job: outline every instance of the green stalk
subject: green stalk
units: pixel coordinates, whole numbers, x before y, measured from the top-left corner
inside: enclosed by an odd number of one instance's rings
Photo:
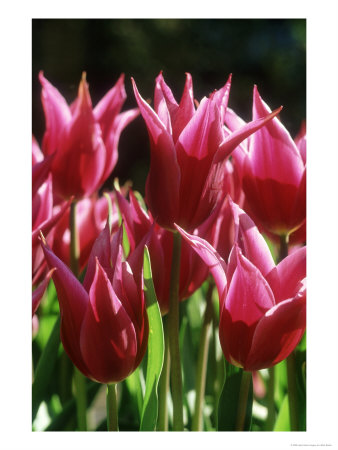
[[[167,400],[169,388],[170,362],[169,342],[168,329],[168,321],[166,316],[163,317],[164,339],[164,346],[165,344],[163,366],[159,382],[159,406],[157,427],[157,431],[168,431],[168,415]]]
[[[75,387],[75,396],[77,408],[78,431],[87,431],[87,424],[86,411],[87,407],[86,390],[86,380],[82,373],[80,372],[74,366],[74,374],[73,379]],[[75,276],[78,277],[79,273],[79,255],[80,253],[79,238],[76,226],[76,202],[75,200],[71,203],[70,210],[70,267]]]
[[[243,431],[244,429],[245,420],[247,407],[248,397],[249,390],[252,377],[252,373],[244,370],[243,369],[239,397],[237,414],[236,427],[236,431]]]
[[[173,232],[173,249],[171,270],[170,291],[170,298],[168,320],[169,345],[171,362],[171,389],[173,405],[173,431],[183,431],[183,404],[182,381],[182,377],[179,342],[179,285],[180,267],[181,245],[181,235],[177,232]]]
[[[214,286],[213,282],[210,282],[206,298],[206,306],[200,339],[196,378],[196,383],[195,390],[196,394],[194,415],[192,421],[192,431],[203,431],[203,411],[205,388],[208,356],[210,331],[213,315],[212,293]]]
[[[289,411],[291,431],[299,431],[298,410],[297,397],[296,374],[296,370],[295,357],[293,352],[287,357],[287,371],[288,391]]]
[[[298,411],[297,398],[296,373],[295,358],[292,352],[287,359],[287,372],[288,390],[288,394],[289,410],[291,431],[299,431]],[[280,243],[279,262],[285,258],[288,254],[288,242],[289,238],[288,235],[280,235]]]
[[[275,420],[275,404],[274,397],[275,375],[275,368],[274,366],[268,369],[269,377],[267,385],[267,403],[268,413],[266,425],[267,429],[267,431],[272,431],[274,426]]]
[[[116,382],[111,384],[107,384],[106,404],[107,416],[107,430],[110,431],[119,431],[118,428],[118,416],[117,393],[117,386]]]

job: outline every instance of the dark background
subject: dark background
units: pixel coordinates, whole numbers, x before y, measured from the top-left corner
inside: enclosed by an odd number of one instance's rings
[[[253,85],[257,84],[261,96],[272,109],[284,105],[280,118],[293,136],[297,133],[306,111],[306,21],[302,19],[32,19],[32,41],[33,45],[32,64],[33,85],[32,90],[32,123],[33,133],[40,143],[44,132],[44,118],[40,98],[41,87],[38,81],[38,71],[43,70],[46,77],[62,94],[69,103],[75,99],[82,71],[86,71],[94,106],[117,80],[121,72],[125,73],[125,84],[128,97],[122,110],[135,107],[136,103],[129,78],[134,77],[141,95],[148,100],[153,98],[155,78],[162,69],[165,80],[179,102],[185,80],[185,72],[190,72],[193,78],[194,96],[198,100],[224,85],[230,73],[233,75],[229,106],[246,120],[251,119]],[[121,184],[130,178],[133,182],[134,188],[144,194],[144,186],[149,164],[149,148],[147,132],[142,118],[139,117],[122,132],[119,148],[119,161],[106,185],[111,188],[111,179],[119,176]]]

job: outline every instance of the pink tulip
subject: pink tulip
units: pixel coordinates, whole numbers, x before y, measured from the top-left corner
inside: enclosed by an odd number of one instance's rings
[[[80,271],[84,270],[87,264],[90,253],[94,243],[99,234],[104,228],[108,215],[108,204],[105,197],[99,197],[95,195],[78,201],[76,207],[76,224],[79,240],[79,265]],[[69,216],[69,211],[67,211],[55,227],[54,237],[52,249],[56,256],[62,260],[68,266],[70,266],[70,239]],[[112,213],[112,233],[117,231],[118,227],[118,215],[114,193],[109,193],[112,203],[113,210]]]
[[[126,261],[123,259],[122,240],[122,228],[111,238],[108,223],[95,242],[89,259],[87,271],[82,285],[67,266],[56,256],[44,241],[42,245],[46,260],[50,268],[56,268],[52,275],[60,305],[61,321],[61,339],[66,352],[77,367],[85,376],[101,383],[115,383],[124,379],[138,367],[145,353],[149,330],[143,288],[142,266],[143,262],[143,251],[147,238],[131,253]]]
[[[265,126],[252,135],[249,139],[233,152],[233,156],[240,168],[244,192],[249,206],[255,220],[267,231],[279,236],[291,233],[296,230],[304,223],[306,215],[306,164],[301,151],[294,142],[286,129],[278,119],[274,118]],[[253,120],[269,113],[270,109],[262,100],[255,85],[253,101]],[[225,121],[233,131],[243,126],[243,122],[232,112],[227,110]]]
[[[142,99],[133,80],[134,91],[139,108],[147,127],[150,139],[151,161],[146,187],[146,200],[155,221],[163,227],[173,230],[175,223],[191,231],[206,220],[222,196],[222,191],[225,160],[240,142],[259,129],[276,115],[281,108],[272,113],[262,114],[259,119],[246,125],[239,130],[226,136],[222,127],[228,101],[230,86],[230,78],[223,88],[211,94],[210,98],[203,98],[196,110],[194,102],[191,74],[187,74],[184,91],[180,103],[177,103],[170,89],[166,84],[161,73],[156,79],[154,102],[155,111]]]
[[[119,137],[122,131],[138,114],[137,108],[119,114],[126,97],[124,86],[124,75],[120,77],[116,84],[101,100],[93,110],[87,82],[84,73],[80,83],[77,98],[70,106],[56,88],[52,86],[40,71],[39,79],[42,85],[42,100],[46,122],[46,129],[42,147],[45,155],[54,155],[52,166],[54,196],[68,199],[71,195],[78,199],[92,194],[97,191],[113,170],[118,156],[117,150]]]
[[[227,264],[210,244],[201,238],[189,234],[177,227],[184,238],[195,250],[209,267],[215,279],[219,294],[220,304],[220,316],[219,333],[222,349],[226,359],[231,363],[248,371],[252,371],[270,367],[285,359],[293,350],[299,342],[304,332],[306,324],[306,289],[305,285],[306,267],[306,248],[304,247],[295,251],[276,266],[265,241],[252,221],[238,206],[232,203],[233,215],[236,226],[235,233],[235,243]]]

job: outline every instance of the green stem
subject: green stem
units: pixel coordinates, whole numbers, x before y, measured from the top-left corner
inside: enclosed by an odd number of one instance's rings
[[[86,405],[86,380],[82,373],[74,366],[74,374],[73,378],[75,387],[75,395],[77,410],[77,415],[78,431],[87,431]]]
[[[244,370],[243,369],[239,397],[237,414],[236,427],[236,431],[243,431],[244,429],[247,406],[249,390],[252,377],[252,373]]]
[[[291,431],[299,431],[298,412],[297,397],[296,374],[296,370],[295,357],[293,352],[287,357],[287,369],[288,391],[289,411]]]
[[[183,431],[183,404],[182,381],[181,362],[180,358],[179,337],[179,285],[180,267],[181,245],[181,235],[177,232],[173,232],[173,249],[171,270],[170,291],[170,298],[168,320],[169,343],[171,363],[171,389],[173,405],[173,431]]]
[[[275,404],[274,397],[275,375],[275,368],[274,366],[268,369],[269,377],[267,385],[267,403],[268,413],[266,425],[267,429],[267,431],[272,431],[274,426],[275,420]]]
[[[157,428],[158,431],[168,431],[168,414],[167,401],[169,386],[170,364],[169,340],[168,331],[168,322],[167,317],[163,317],[164,339],[165,346],[164,353],[164,359],[163,366],[159,382],[159,408]]]
[[[291,431],[299,431],[298,415],[297,394],[296,377],[296,373],[295,358],[292,352],[287,359],[287,370],[288,390],[288,394],[289,410]],[[280,243],[279,262],[283,260],[288,254],[288,235],[280,235]]]
[[[107,430],[110,431],[118,431],[118,416],[117,393],[117,386],[116,382],[111,384],[107,384],[106,404],[107,416]]]
[[[73,378],[75,386],[75,394],[77,409],[77,413],[78,427],[79,431],[87,431],[87,426],[86,411],[87,407],[86,390],[86,381],[84,375],[74,367],[74,374]],[[71,270],[77,278],[79,274],[79,254],[80,256],[79,238],[76,226],[76,202],[75,200],[71,203],[70,212],[70,262]]]
[[[278,262],[281,262],[284,258],[288,256],[288,248],[289,236],[285,234],[281,235],[280,236],[280,247],[279,251]]]
[[[203,431],[203,411],[205,387],[206,380],[207,364],[208,357],[210,328],[213,316],[212,294],[214,286],[213,282],[210,282],[206,298],[206,306],[200,339],[196,378],[196,383],[195,390],[196,394],[194,415],[192,421],[192,431]]]

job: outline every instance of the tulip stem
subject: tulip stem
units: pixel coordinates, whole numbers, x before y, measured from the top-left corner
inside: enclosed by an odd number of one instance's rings
[[[87,431],[86,405],[86,380],[82,373],[74,366],[74,378],[73,378],[75,386],[75,395],[76,399],[77,413],[78,431]]]
[[[287,370],[288,392],[289,411],[291,431],[299,431],[298,414],[297,396],[296,375],[295,357],[292,352],[287,359]],[[279,262],[283,260],[288,254],[288,235],[280,235],[280,243]]]
[[[296,370],[295,357],[294,353],[292,353],[288,356],[287,360],[287,369],[288,391],[289,413],[290,419],[290,423],[291,431],[299,431],[298,413],[297,396],[296,374]]]
[[[169,337],[169,343],[171,363],[171,389],[173,405],[173,431],[183,431],[183,404],[182,381],[181,362],[180,358],[179,337],[179,286],[180,268],[181,246],[181,235],[177,232],[173,232],[173,247],[171,271],[170,290],[170,298],[168,319]]]
[[[267,385],[267,405],[268,413],[266,425],[267,429],[267,431],[272,431],[274,426],[275,420],[275,404],[274,400],[275,372],[275,368],[274,366],[268,369],[269,377]]]
[[[73,379],[75,386],[75,397],[77,409],[77,413],[78,427],[79,431],[86,431],[87,429],[86,411],[87,407],[86,394],[86,380],[82,373],[74,366],[74,374]],[[77,278],[79,274],[79,256],[80,252],[78,231],[76,225],[76,201],[73,200],[70,207],[70,265],[73,273]]]
[[[157,431],[168,431],[168,414],[167,401],[169,386],[170,364],[169,342],[168,329],[168,325],[167,316],[163,317],[164,341],[165,345],[164,354],[164,359],[163,366],[159,382],[159,407],[158,418]]]
[[[239,396],[236,426],[236,431],[244,431],[244,429],[246,414],[248,398],[249,391],[252,378],[252,372],[244,371],[243,369]]]
[[[203,412],[204,398],[206,378],[210,331],[213,315],[212,295],[214,286],[213,282],[210,281],[206,297],[206,306],[200,339],[198,358],[196,373],[196,383],[195,390],[196,394],[194,415],[192,421],[192,431],[203,431]]]
[[[279,251],[278,262],[280,262],[285,258],[288,256],[288,247],[289,237],[287,234],[283,234],[281,235],[280,236],[280,246]]]
[[[115,383],[110,383],[112,384],[107,384],[106,404],[107,416],[107,430],[110,431],[118,431],[118,416],[117,393],[117,384]]]

